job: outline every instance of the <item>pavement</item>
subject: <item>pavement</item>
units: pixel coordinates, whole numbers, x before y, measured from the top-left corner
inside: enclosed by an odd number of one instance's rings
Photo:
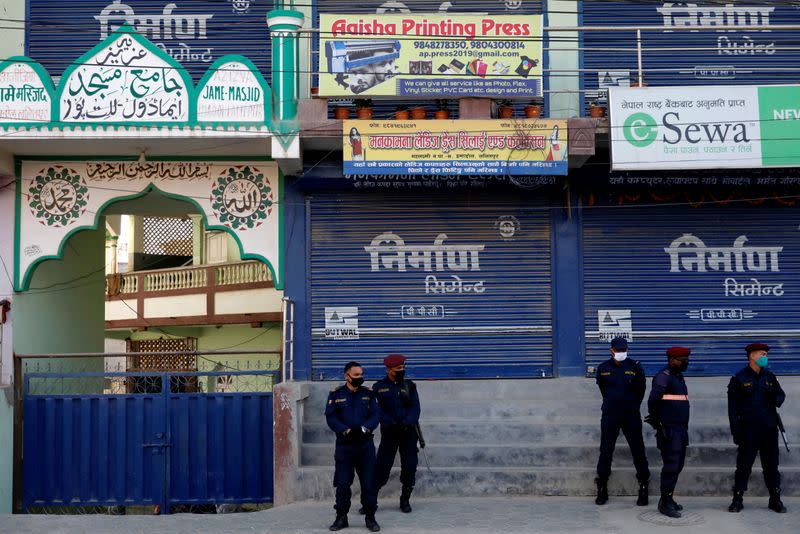
[[[605,506],[596,506],[591,498],[556,497],[462,498],[437,498],[412,500],[413,512],[405,515],[387,502],[378,512],[377,519],[386,534],[484,534],[505,533],[522,534],[663,533],[676,534],[681,531],[697,534],[797,534],[800,530],[800,498],[783,498],[789,513],[777,514],[767,509],[767,498],[745,496],[745,510],[738,514],[727,513],[729,499],[712,497],[682,497],[676,494],[676,498],[684,507],[684,518],[665,524],[669,520],[656,512],[655,501],[648,507],[635,507],[635,497],[613,497]],[[257,512],[220,515],[178,514],[166,516],[48,515],[0,515],[0,534],[71,534],[98,533],[121,534],[242,533],[277,534],[326,534],[335,514],[330,503],[305,502]],[[349,513],[350,527],[342,533],[367,533],[363,520],[354,509]]]

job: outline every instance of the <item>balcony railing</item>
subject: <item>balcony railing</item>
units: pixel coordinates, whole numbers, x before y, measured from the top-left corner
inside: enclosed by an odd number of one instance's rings
[[[246,286],[257,285],[267,288],[273,281],[272,275],[266,264],[255,261],[240,262],[182,268],[163,269],[150,271],[142,271],[122,274],[106,275],[106,299],[123,299],[142,292],[150,296],[154,293],[167,293],[188,291],[211,287],[230,286]]]
[[[238,324],[252,324],[280,321],[282,291],[275,291],[272,275],[267,265],[256,261],[241,262],[182,268],[167,269],[108,275],[106,279],[106,328],[145,328],[153,326],[176,326]]]

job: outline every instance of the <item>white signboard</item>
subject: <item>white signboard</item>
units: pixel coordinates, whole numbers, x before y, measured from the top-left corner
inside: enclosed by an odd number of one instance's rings
[[[710,87],[609,88],[612,152],[612,169],[617,170],[647,170],[762,167],[762,160],[758,86],[714,86]]]
[[[197,120],[201,122],[265,122],[265,92],[262,84],[250,67],[239,61],[231,61],[219,65],[210,69],[211,75],[204,84],[200,84],[197,99]]]
[[[189,118],[191,83],[182,69],[164,53],[135,33],[121,33],[109,43],[79,59],[75,68],[67,71],[60,84],[59,99],[59,119],[64,122],[90,122],[109,121],[130,123],[157,122],[187,122]]]
[[[42,260],[59,257],[65,239],[79,229],[96,228],[105,207],[116,200],[142,195],[153,185],[165,194],[185,199],[196,205],[204,216],[208,228],[227,230],[240,243],[243,259],[259,259],[271,265],[277,289],[282,287],[282,262],[280,242],[280,211],[281,185],[277,163],[270,161],[244,162],[237,161],[225,162],[182,161],[178,162],[66,161],[45,161],[23,160],[21,166],[21,185],[19,193],[24,197],[19,213],[20,237],[17,253],[18,267],[16,271],[18,290],[27,287],[33,266]]]
[[[34,69],[31,64],[19,62],[9,64],[0,73],[0,122],[9,123],[50,122],[51,118],[51,97],[41,77]]]
[[[358,322],[358,307],[325,307],[325,337],[340,340],[346,340],[359,339]]]
[[[630,341],[633,339],[633,334],[631,313],[630,309],[623,310],[615,309],[602,309],[598,310],[599,336],[601,340],[610,341],[617,337],[623,337]]]

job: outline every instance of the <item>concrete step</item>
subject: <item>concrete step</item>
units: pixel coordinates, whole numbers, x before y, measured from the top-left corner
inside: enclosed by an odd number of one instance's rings
[[[447,445],[428,445],[425,450],[431,465],[438,467],[512,467],[521,468],[544,467],[585,467],[590,468],[596,466],[600,447],[596,444],[586,445],[562,444],[499,444],[483,445],[464,443]],[[734,466],[736,461],[736,447],[732,444],[725,445],[692,444],[687,450],[686,461],[687,465],[718,467]],[[318,466],[333,465],[334,452],[332,444],[303,444],[301,451],[301,461],[303,466]],[[632,458],[626,444],[618,443],[613,457],[618,465],[632,465]],[[646,442],[648,460],[651,465],[661,465],[660,453],[652,442]],[[784,454],[781,458],[781,465],[800,467],[800,459],[798,455]]]
[[[429,473],[422,464],[418,472],[414,495],[418,497],[527,495],[540,496],[548,495],[581,496],[591,497],[597,491],[593,481],[596,475],[594,468],[576,467],[558,467],[529,469],[476,467],[446,468],[433,467]],[[687,496],[730,496],[733,479],[734,467],[699,467],[687,466],[681,474],[676,491],[677,500]],[[305,466],[297,471],[298,481],[303,489],[305,499],[333,500],[333,467],[321,466]],[[634,496],[637,489],[633,468],[619,468],[613,471],[608,485],[611,496]],[[782,467],[783,493],[787,497],[800,496],[800,467]],[[768,495],[758,465],[751,476],[747,497]],[[389,483],[381,492],[380,499],[395,499],[399,494],[399,469],[395,468]],[[657,499],[659,479],[658,470],[651,468],[651,505]],[[353,486],[354,494],[358,492],[358,481]]]
[[[574,421],[579,419],[599,421],[601,404],[599,399],[595,402],[582,399],[551,399],[534,401],[530,400],[509,401],[465,400],[440,400],[421,402],[423,420],[432,421],[439,419],[462,419],[466,420],[489,419],[500,421],[524,419],[536,423]],[[693,421],[727,421],[727,399],[720,398],[694,401],[691,407],[691,416]],[[324,405],[307,405],[305,412],[305,422],[324,422]],[[646,414],[646,405],[641,410]]]
[[[600,436],[600,426],[599,419],[588,422],[563,424],[557,423],[542,423],[498,422],[489,419],[468,421],[458,420],[451,421],[439,420],[421,423],[426,442],[430,445],[442,445],[452,443],[492,444],[497,443],[556,443],[599,444]],[[689,429],[691,443],[722,444],[730,444],[731,440],[727,421],[720,424],[692,424]],[[303,441],[310,444],[319,443],[332,444],[335,440],[335,436],[325,423],[317,422],[304,424],[303,433]],[[644,429],[645,441],[653,441],[653,430],[645,424]],[[617,443],[625,445],[624,435],[620,434]],[[376,433],[376,444],[379,440],[380,429]]]
[[[470,400],[493,400],[513,403],[520,400],[544,400],[563,399],[592,401],[589,405],[599,405],[600,393],[593,378],[559,378],[553,379],[479,380],[424,380],[416,382],[422,401],[447,400],[455,401]],[[725,399],[729,377],[694,377],[688,376],[687,385],[692,400],[715,399]],[[309,396],[307,406],[318,406],[323,409],[330,390],[342,383],[341,382],[310,382]],[[780,381],[789,398],[800,398],[800,377],[781,377]],[[652,377],[647,378],[647,394],[649,395]],[[368,382],[366,386],[371,387],[373,382]]]

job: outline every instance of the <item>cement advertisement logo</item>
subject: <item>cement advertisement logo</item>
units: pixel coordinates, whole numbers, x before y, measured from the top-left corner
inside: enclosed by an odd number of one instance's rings
[[[643,148],[649,146],[656,140],[658,133],[657,121],[651,115],[644,113],[635,113],[628,117],[623,124],[623,134],[626,140],[632,145],[639,148]]]

